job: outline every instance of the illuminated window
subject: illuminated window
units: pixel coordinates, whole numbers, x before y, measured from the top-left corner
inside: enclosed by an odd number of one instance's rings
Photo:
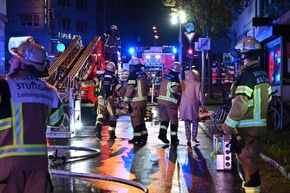
[[[268,74],[270,79],[270,83],[273,85],[280,85],[281,81],[281,76],[280,78],[281,72],[281,51],[280,38],[274,40],[266,45],[268,49],[268,53],[267,51],[268,57]]]
[[[40,16],[38,15],[32,15],[26,14],[28,15],[20,15],[20,26],[25,27],[38,27],[40,24]]]

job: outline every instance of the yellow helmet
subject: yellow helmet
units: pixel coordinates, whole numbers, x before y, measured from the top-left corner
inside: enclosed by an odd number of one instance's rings
[[[261,48],[261,43],[257,40],[255,38],[248,36],[250,37],[247,37],[236,44],[235,49],[240,50],[241,53],[245,53],[253,50],[260,50]]]
[[[180,72],[181,68],[181,66],[179,62],[173,62],[170,67],[170,70],[174,72]]]
[[[114,63],[112,62],[108,62],[105,67],[105,70],[112,72],[115,72],[116,68]]]

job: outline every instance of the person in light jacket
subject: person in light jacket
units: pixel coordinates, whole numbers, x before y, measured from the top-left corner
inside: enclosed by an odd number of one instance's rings
[[[185,78],[181,83],[182,93],[180,105],[180,111],[179,118],[183,119],[185,123],[185,128],[187,141],[187,145],[191,147],[191,140],[195,142],[195,143],[199,143],[200,142],[196,139],[198,130],[199,112],[199,106],[201,105],[203,112],[205,108],[205,98],[201,88],[201,84],[197,75],[191,71],[185,71]],[[191,131],[191,127],[192,125],[192,129]]]

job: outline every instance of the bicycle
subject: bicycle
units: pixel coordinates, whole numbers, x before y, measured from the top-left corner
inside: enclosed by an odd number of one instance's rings
[[[223,106],[220,108],[215,110],[212,114],[210,118],[210,130],[212,134],[212,135],[223,134],[222,126],[225,121],[226,118],[228,114],[231,107],[231,99],[227,96],[229,96],[228,92],[224,89],[222,90],[223,102]]]
[[[283,107],[282,116],[281,113],[281,101],[279,97],[280,96],[274,96],[279,92],[277,88],[275,91],[271,93],[272,97],[272,99],[270,103],[269,102],[267,117],[267,127],[269,130],[273,130],[282,129],[286,127],[290,124],[289,110],[284,106]]]

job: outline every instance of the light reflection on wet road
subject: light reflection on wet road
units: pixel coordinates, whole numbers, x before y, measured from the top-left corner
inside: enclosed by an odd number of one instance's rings
[[[51,169],[61,170],[84,173],[99,174],[129,180],[140,183],[148,188],[150,193],[177,193],[181,192],[210,193],[220,192],[231,193],[241,193],[240,180],[235,170],[229,171],[215,171],[214,160],[209,156],[212,149],[212,141],[203,130],[199,128],[198,140],[202,143],[198,146],[190,148],[186,146],[186,141],[184,128],[184,124],[180,121],[178,136],[180,140],[180,144],[175,148],[164,144],[157,138],[160,126],[151,124],[153,122],[146,122],[149,134],[148,143],[143,146],[128,144],[128,139],[131,139],[133,131],[128,116],[119,117],[116,133],[118,138],[114,141],[109,141],[107,132],[108,128],[104,125],[103,132],[103,140],[96,139],[93,131],[93,127],[86,127],[77,133],[76,137],[69,139],[50,139],[49,143],[52,145],[64,145],[96,148],[101,151],[100,155],[93,158],[57,165]],[[132,192],[137,193],[138,189],[113,182],[100,182],[100,180],[77,178],[64,178],[53,174],[53,182],[55,186],[55,192]],[[75,156],[86,153],[75,151],[60,150],[59,155],[68,154],[67,156]],[[50,150],[49,154],[54,153]],[[168,138],[170,139],[169,133]]]

